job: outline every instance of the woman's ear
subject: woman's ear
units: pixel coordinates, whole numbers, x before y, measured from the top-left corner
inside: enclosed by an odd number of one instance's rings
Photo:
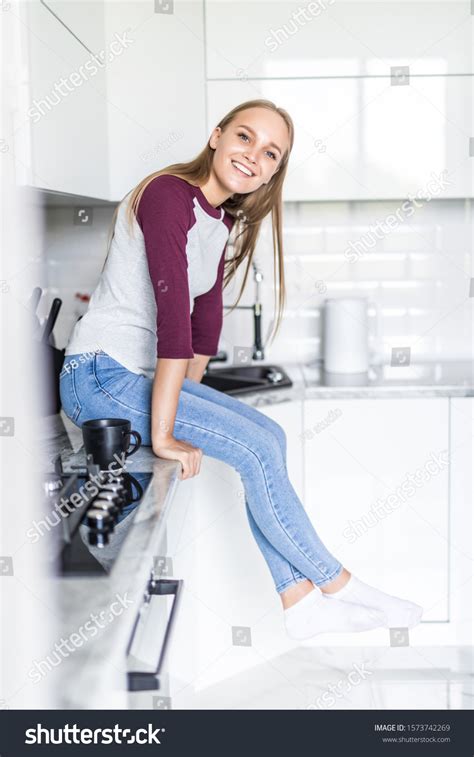
[[[212,149],[216,149],[218,139],[222,130],[221,127],[217,126],[213,131],[209,139],[209,145]]]

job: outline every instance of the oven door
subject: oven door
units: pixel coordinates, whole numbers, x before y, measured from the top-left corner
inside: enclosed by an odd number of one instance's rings
[[[136,708],[168,709],[170,701],[169,680],[167,659],[184,581],[176,579],[156,578],[152,575],[148,584],[143,603],[137,616],[127,651],[127,676],[129,696],[129,707]],[[138,696],[130,693],[142,692]]]

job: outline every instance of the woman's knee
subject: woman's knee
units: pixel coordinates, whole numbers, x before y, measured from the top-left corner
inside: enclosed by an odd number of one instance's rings
[[[286,454],[287,443],[286,434],[282,426],[272,419],[264,415],[265,419],[265,426],[268,431],[275,437],[278,443],[282,453],[285,458]]]
[[[262,468],[275,465],[279,468],[284,461],[284,456],[278,436],[273,432],[267,429],[261,428],[246,439],[245,443],[242,447],[241,466],[243,469],[254,468]]]

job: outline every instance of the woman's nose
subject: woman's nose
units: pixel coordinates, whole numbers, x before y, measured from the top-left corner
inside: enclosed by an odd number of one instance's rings
[[[255,165],[256,163],[256,157],[253,151],[248,151],[244,153],[244,156],[250,164]]]

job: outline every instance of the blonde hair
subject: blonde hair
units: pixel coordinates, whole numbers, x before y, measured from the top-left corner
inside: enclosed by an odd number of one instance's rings
[[[234,240],[234,256],[225,261],[224,276],[224,289],[229,283],[239,266],[247,259],[245,271],[240,290],[232,309],[238,304],[245,288],[262,220],[271,212],[272,216],[272,234],[274,266],[275,316],[270,342],[274,339],[281,323],[285,302],[285,289],[282,235],[282,188],[294,139],[294,128],[292,120],[287,112],[267,99],[256,99],[241,103],[226,114],[217,124],[223,132],[238,113],[244,110],[257,107],[266,108],[280,115],[284,120],[288,129],[289,145],[280,162],[279,167],[268,183],[247,194],[234,194],[221,205],[235,220],[232,231],[237,230]],[[126,214],[131,227],[138,210],[139,203],[145,189],[152,180],[163,174],[175,175],[199,186],[205,183],[210,176],[214,153],[208,142],[203,150],[190,162],[172,164],[145,177],[132,191]],[[114,213],[108,249],[113,238],[115,223],[118,211],[118,206]]]

